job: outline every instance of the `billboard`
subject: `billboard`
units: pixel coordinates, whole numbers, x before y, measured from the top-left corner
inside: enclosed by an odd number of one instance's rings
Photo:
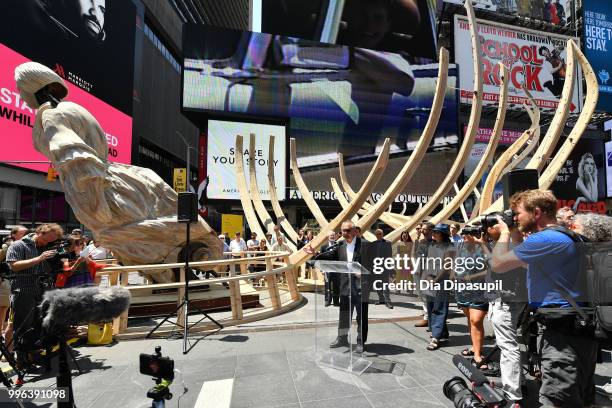
[[[605,174],[606,170],[606,158],[604,148],[604,144],[601,140],[581,138],[559,172],[550,188],[558,199],[558,206],[568,206],[579,212],[594,212],[605,214],[606,210],[605,198],[606,194]]]
[[[500,80],[497,62],[503,62],[510,72],[509,95],[509,109],[523,109],[522,104],[528,100],[521,88],[522,84],[526,85],[542,111],[553,111],[558,106],[566,76],[566,43],[571,37],[556,34],[541,32],[480,20],[478,24],[479,41],[482,45],[481,54],[483,65],[484,105],[497,105],[500,88]],[[473,68],[471,48],[464,45],[470,43],[469,25],[466,17],[455,15],[454,25],[455,33],[455,61],[460,67],[461,103],[471,103],[473,86]],[[581,72],[579,71],[570,106],[570,112],[575,113],[581,111],[582,91]],[[579,44],[578,39],[574,38],[575,42]]]
[[[279,200],[284,200],[285,196],[287,162],[285,126],[213,120],[208,120],[207,172],[209,179],[206,195],[210,199],[229,199],[236,200],[240,199],[236,178],[235,163],[236,158],[235,141],[237,135],[243,136],[243,145],[244,151],[238,153],[243,161],[247,185],[250,185],[249,176],[249,166],[250,154],[249,150],[250,134],[255,134],[256,140],[256,148],[254,155],[259,192],[263,200],[269,200],[268,179],[269,140],[271,135],[275,135],[274,154],[274,172],[276,191]]]
[[[360,48],[327,44],[275,35],[228,30],[208,26],[186,25],[183,32],[184,69],[182,106],[185,111],[223,113],[238,117],[250,116],[289,120],[288,133],[297,139],[298,166],[313,168],[337,163],[337,152],[343,153],[345,158],[366,161],[375,160],[385,137],[392,138],[392,152],[407,154],[419,138],[429,115],[437,80],[438,64],[414,65],[403,55]],[[457,129],[456,68],[450,70],[443,110],[433,143],[436,148],[457,144]]]
[[[610,61],[610,50],[612,50],[612,3],[598,0],[583,0],[583,13],[585,44],[585,53],[598,79],[600,93],[597,106],[597,110],[611,112],[612,110],[612,82],[611,78],[612,72],[612,64]]]
[[[609,198],[612,197],[612,141],[605,143],[606,170],[607,190],[606,196]]]
[[[437,58],[434,2],[429,0],[389,1],[371,0],[345,0],[342,5],[341,19],[338,23],[338,32],[336,44],[393,52],[406,52],[411,55],[433,59]],[[329,34],[338,2],[334,0],[261,0],[261,32],[313,40],[319,40]]]
[[[474,8],[499,13],[523,16],[542,21],[558,26],[565,26],[571,23],[572,19],[572,12],[574,8],[574,0],[473,0],[473,4]],[[464,0],[443,0],[444,2],[463,6]]]
[[[5,147],[0,153],[0,160],[47,160],[32,148],[30,125],[34,122],[34,112],[20,101],[13,77],[15,65],[31,60],[44,64],[64,78],[69,88],[68,100],[82,105],[96,117],[107,134],[110,160],[129,164],[131,156],[131,139],[136,9],[132,1],[118,0],[70,1],[4,0],[0,3],[0,15],[3,21],[0,25],[0,54],[3,63],[0,69],[0,140]],[[29,169],[47,171],[48,165],[24,165]]]
[[[0,151],[0,161],[49,161],[46,157],[34,149],[32,138],[32,128],[35,122],[35,111],[31,109],[20,98],[14,79],[14,71],[15,67],[30,60],[22,55],[0,44],[0,58],[2,62],[0,69],[0,142],[3,147]],[[69,91],[67,99],[84,107],[94,115],[105,132],[109,148],[108,157],[110,161],[127,164],[131,163],[132,118],[128,115],[95,97],[69,81],[65,81]],[[21,163],[15,165],[21,167],[44,172],[50,168],[48,164]]]

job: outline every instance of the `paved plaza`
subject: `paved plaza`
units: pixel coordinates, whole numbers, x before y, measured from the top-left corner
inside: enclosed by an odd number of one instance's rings
[[[420,310],[412,297],[394,296],[395,309],[389,310],[383,305],[371,305],[371,322],[365,357],[373,364],[360,375],[321,365],[318,356],[327,351],[326,345],[334,339],[336,328],[333,321],[325,321],[325,311],[314,307],[314,295],[306,293],[306,300],[301,308],[293,312],[267,320],[225,329],[200,341],[188,355],[182,355],[182,341],[164,339],[124,341],[105,347],[79,347],[74,350],[84,373],[73,378],[77,408],[144,407],[151,405],[145,393],[153,384],[152,378],[139,374],[138,353],[153,353],[155,345],[161,345],[163,354],[174,358],[180,374],[172,385],[173,399],[167,402],[167,407],[304,407],[363,408],[402,407],[453,407],[441,392],[444,381],[461,374],[451,363],[452,356],[467,346],[470,341],[464,316],[453,312],[449,320],[450,344],[434,352],[425,350],[430,335],[424,329],[413,326]],[[608,381],[612,373],[612,365],[609,361],[597,366],[597,382],[601,384]],[[528,381],[529,393],[527,407],[538,407],[534,381]],[[56,379],[40,377],[27,386],[53,386]],[[610,400],[598,399],[598,407],[612,406]],[[53,406],[49,402],[26,406]],[[339,349],[339,353],[349,354],[345,350]],[[317,321],[313,320],[317,309]],[[487,340],[489,348],[493,340]]]

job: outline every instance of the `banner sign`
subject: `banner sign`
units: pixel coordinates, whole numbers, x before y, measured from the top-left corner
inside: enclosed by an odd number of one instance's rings
[[[226,214],[222,214],[221,219],[221,230],[223,234],[228,234],[229,239],[233,239],[237,232],[243,233],[243,216],[241,215]]]
[[[612,63],[610,60],[610,53],[612,50],[612,2],[608,1],[594,0],[583,0],[584,31],[585,41],[585,54],[598,78],[599,90],[600,92],[597,106],[597,110],[609,112],[612,111]]]
[[[606,166],[607,193],[608,198],[612,197],[612,141],[605,143]]]
[[[605,165],[604,144],[601,140],[587,139],[581,139],[574,148],[550,188],[558,199],[558,207],[569,206],[577,212],[594,212],[605,214],[606,210],[605,197],[606,193],[605,182]]]
[[[207,170],[209,177],[209,183],[207,189],[207,198],[212,199],[240,199],[236,178],[235,162],[236,158],[235,143],[237,135],[243,135],[243,152],[237,152],[244,164],[246,182],[249,186],[249,153],[250,134],[256,134],[256,149],[254,156],[259,192],[263,200],[270,200],[268,188],[268,162],[269,140],[271,135],[275,135],[274,154],[274,173],[277,196],[282,201],[285,197],[287,158],[285,130],[285,126],[209,120],[208,128]]]
[[[478,20],[478,31],[481,56],[483,64],[483,82],[484,88],[483,105],[497,105],[501,81],[497,64],[501,62],[508,68],[510,77],[509,90],[509,109],[524,109],[522,103],[530,103],[521,87],[524,83],[531,93],[542,111],[553,111],[558,106],[566,76],[566,51],[567,41],[572,37],[529,30],[482,20]],[[474,79],[471,47],[465,46],[471,42],[467,17],[455,15],[454,25],[455,31],[455,61],[460,67],[461,102],[470,104],[472,99]],[[570,112],[575,113],[580,111],[582,77],[580,71],[571,101]],[[575,43],[579,44],[578,38],[574,38]]]
[[[522,132],[518,131],[503,129],[500,136],[499,145],[510,145],[516,141],[522,134]],[[479,128],[476,135],[475,142],[488,143],[491,136],[493,132],[493,128]],[[464,125],[463,134],[465,134],[467,130],[467,126]]]
[[[187,181],[186,168],[175,168],[173,172],[173,189],[177,192],[186,192]]]

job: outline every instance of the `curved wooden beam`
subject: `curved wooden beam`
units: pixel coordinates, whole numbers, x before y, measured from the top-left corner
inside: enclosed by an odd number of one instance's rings
[[[356,214],[358,210],[367,198],[387,167],[389,156],[390,139],[387,138],[384,143],[383,148],[367,178],[348,208],[344,209],[332,220],[324,227],[318,233],[310,244],[315,249],[321,246],[327,239],[328,233],[337,229],[343,221],[349,219]],[[308,260],[312,255],[307,253],[304,247],[298,251],[290,255],[289,259],[291,264],[299,266]],[[295,148],[295,141],[293,141]]]
[[[240,134],[236,136],[235,155],[235,166],[237,181],[241,204],[250,230],[256,232],[258,236],[265,236],[265,234],[259,223],[257,216],[255,213],[247,185],[245,176],[243,160],[243,138]]]
[[[540,116],[540,111],[535,101],[532,96],[528,94],[533,110],[527,106],[525,106],[531,119],[531,126],[500,156],[491,169],[484,185],[482,189],[479,201],[479,206],[475,207],[472,215],[472,219],[479,214],[481,214],[492,204],[495,185],[499,180],[512,159],[529,140],[535,141],[537,139],[532,139],[536,134],[539,139],[540,130],[539,126]],[[532,142],[532,146],[535,147],[535,143]],[[529,145],[528,147],[523,150],[529,149]]]
[[[586,96],[582,111],[576,123],[563,144],[559,149],[539,179],[539,185],[541,189],[548,189],[555,179],[558,173],[565,163],[571,152],[583,134],[589,123],[596,108],[599,94],[599,88],[596,76],[586,57],[575,43],[569,39],[569,44],[572,48],[582,69],[586,82]],[[568,53],[570,52],[570,48],[568,48]]]
[[[268,187],[270,198],[270,200],[274,213],[279,224],[291,241],[297,244],[297,233],[286,217],[281,207],[277,194],[276,189],[274,169],[274,152],[275,136],[271,135],[269,142],[268,176]]]
[[[446,194],[450,190],[457,179],[471,151],[479,125],[480,121],[482,106],[483,88],[483,81],[480,43],[478,39],[477,27],[475,15],[471,0],[466,0],[464,5],[466,9],[470,28],[470,34],[471,38],[474,75],[474,90],[473,94],[471,112],[465,136],[456,159],[444,180],[428,202],[408,221],[384,237],[391,242],[395,242],[400,238],[401,234],[404,230],[412,230],[414,226],[435,209]]]
[[[249,165],[250,195],[256,212],[261,222],[265,227],[268,233],[273,234],[275,225],[274,221],[266,209],[260,194],[257,181],[256,174],[255,158],[256,140],[255,134],[251,133],[250,135],[249,148]]]
[[[256,174],[255,157],[256,143],[255,134],[250,134],[249,159],[250,157],[249,165],[251,197],[257,214],[262,222],[266,227],[269,234],[274,234],[274,228],[275,224],[271,216],[265,207],[259,191]],[[287,240],[286,241],[287,246],[293,251],[297,250],[297,248],[291,241]]]
[[[544,172],[539,178],[539,187],[542,189],[548,189],[565,162],[571,151],[582,135],[588,124],[593,114],[599,95],[597,80],[592,68],[584,55],[572,40],[568,40],[568,60],[573,62],[576,56],[577,56],[586,80],[587,88],[586,97],[583,109],[575,126]],[[487,212],[493,212],[503,210],[503,198],[500,198],[487,209]],[[565,123],[558,122],[555,126],[559,127],[559,133]],[[526,168],[536,168],[528,165]],[[539,164],[534,161],[533,166]],[[569,62],[568,64],[568,76],[569,74]],[[545,139],[549,136],[548,131]],[[564,92],[566,91],[566,87],[564,87]]]
[[[436,224],[450,217],[462,204],[470,195],[480,181],[488,165],[493,158],[498,145],[499,139],[503,129],[507,108],[509,77],[509,72],[507,68],[503,63],[499,62],[498,65],[500,69],[501,87],[499,96],[498,109],[493,131],[484,154],[468,180],[456,194],[454,198],[439,212],[430,219],[430,222]]]
[[[292,170],[296,184],[301,194],[304,201],[321,228],[327,227],[328,222],[319,207],[305,183],[302,177],[297,163],[296,148],[296,143],[294,138],[290,138],[290,157]]]
[[[344,194],[340,188],[335,178],[330,178],[330,183],[338,201],[343,209],[344,209],[348,208],[350,204],[349,202],[344,195]],[[351,220],[355,224],[359,219],[358,215],[354,215]],[[369,231],[363,231],[363,233],[369,233]],[[366,239],[370,240],[370,238],[366,237]]]
[[[541,172],[552,153],[557,143],[565,125],[568,117],[574,88],[575,70],[575,57],[574,53],[570,52],[570,43],[573,40],[568,40],[567,50],[566,77],[560,101],[554,116],[544,137],[541,144],[525,168],[530,169],[536,169]]]

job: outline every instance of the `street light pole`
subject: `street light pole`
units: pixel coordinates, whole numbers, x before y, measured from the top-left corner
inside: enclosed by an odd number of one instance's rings
[[[190,149],[193,149],[193,146],[192,146],[188,143],[183,135],[177,130],[176,129],[176,134],[181,138],[185,145],[187,149],[187,156],[186,160],[187,164],[186,174],[187,182],[187,190],[189,193],[191,184],[190,183]]]

